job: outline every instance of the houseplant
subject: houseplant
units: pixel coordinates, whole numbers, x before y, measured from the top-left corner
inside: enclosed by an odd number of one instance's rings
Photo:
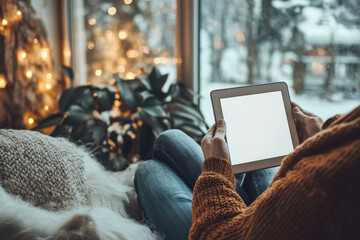
[[[52,136],[61,137],[66,137],[80,145],[84,145],[90,149],[98,160],[107,168],[116,171],[124,169],[127,165],[138,160],[151,158],[153,141],[162,132],[168,129],[180,129],[199,142],[202,138],[208,127],[197,105],[193,103],[194,93],[183,84],[178,82],[171,85],[167,92],[163,92],[163,87],[169,75],[162,75],[157,68],[153,68],[149,75],[142,75],[133,80],[123,80],[118,74],[114,74],[111,84],[103,89],[90,85],[83,86],[67,89],[62,95],[59,101],[60,113],[54,114],[41,121],[34,129],[38,130],[53,126]],[[73,78],[72,70],[63,66],[64,73]]]

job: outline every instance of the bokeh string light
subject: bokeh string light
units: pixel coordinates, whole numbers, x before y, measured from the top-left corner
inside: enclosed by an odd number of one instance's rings
[[[6,63],[8,59],[14,57],[11,52],[15,53],[15,68],[4,66],[5,72],[0,72],[0,104],[10,98],[6,96],[17,96],[16,103],[20,106],[15,109],[16,113],[14,117],[22,116],[22,119],[12,119],[12,121],[17,123],[10,127],[20,128],[24,127],[31,128],[36,126],[37,122],[57,110],[57,99],[62,90],[57,85],[61,82],[54,79],[53,64],[50,51],[43,26],[40,26],[35,29],[30,27],[36,23],[38,26],[39,20],[35,18],[35,14],[29,2],[18,0],[13,0],[0,3],[0,8],[5,9],[0,18],[0,34],[5,45],[5,50],[4,55],[0,56],[0,60]],[[13,44],[15,33],[17,37],[16,44]],[[15,90],[24,92],[22,93],[11,93]],[[17,9],[20,4],[23,9]],[[12,102],[6,103],[11,106]],[[0,125],[2,125],[0,117]]]

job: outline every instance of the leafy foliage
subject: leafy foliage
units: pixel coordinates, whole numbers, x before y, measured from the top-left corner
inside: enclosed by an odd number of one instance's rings
[[[153,141],[162,132],[168,129],[180,129],[199,142],[203,136],[208,127],[197,105],[192,102],[193,92],[181,83],[172,84],[166,93],[162,89],[169,75],[163,75],[154,67],[148,76],[139,76],[133,80],[123,80],[117,74],[113,75],[114,83],[106,88],[99,88],[92,86],[83,86],[67,89],[62,95],[59,101],[60,113],[52,115],[40,122],[35,129],[41,129],[51,126],[55,126],[52,136],[66,137],[78,144],[85,144],[105,167],[116,171],[121,170],[131,163],[141,159],[151,158]],[[73,71],[69,68],[63,68],[70,79],[73,77]]]

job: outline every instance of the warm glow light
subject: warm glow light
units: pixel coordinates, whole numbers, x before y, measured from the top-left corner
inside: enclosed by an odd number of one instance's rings
[[[47,58],[48,57],[48,53],[47,50],[42,50],[41,55],[42,58]]]
[[[4,25],[4,26],[8,24],[8,21],[5,19],[2,20],[2,25]]]
[[[120,30],[118,36],[121,40],[122,38],[122,40],[127,38],[127,33],[125,31],[121,30],[121,32]]]
[[[52,78],[52,74],[51,73],[47,73],[47,78],[50,79]]]
[[[1,74],[0,77],[0,89],[3,88],[5,88],[7,84],[6,79],[5,81],[5,76]]]
[[[93,93],[93,97],[97,97],[99,95],[97,93]]]
[[[71,56],[71,52],[69,50],[65,50],[64,53],[65,57],[70,57]]]
[[[29,78],[33,77],[32,76],[32,72],[31,71],[27,71],[26,73],[26,77]]]
[[[124,73],[125,71],[125,67],[122,65],[121,65],[117,67],[117,71],[121,73]]]
[[[28,117],[28,124],[30,125],[34,124],[34,120],[31,116],[29,119]]]
[[[111,16],[115,15],[117,11],[118,10],[114,7],[110,7],[108,10],[108,14]]]
[[[127,53],[126,52],[128,58],[135,58],[139,57],[139,52],[136,50],[128,50]]]
[[[50,90],[52,86],[51,85],[50,83],[47,83],[45,86],[46,89],[49,90]]]
[[[132,0],[124,0],[124,3],[129,5],[130,4],[132,3]]]
[[[17,13],[18,16],[21,16],[22,14],[20,10],[18,10]]]
[[[92,17],[93,18],[88,19],[89,26],[90,25],[95,25],[96,23],[96,19]]]
[[[183,61],[179,58],[171,58],[161,57],[158,57],[154,58],[154,63],[157,64],[162,64],[166,65],[175,64],[181,63]]]
[[[143,51],[145,54],[149,54],[150,53],[149,46],[148,48],[147,46],[143,48]]]
[[[95,72],[96,77],[97,76],[101,76],[102,74],[102,70],[101,69],[97,69]]]
[[[49,106],[47,105],[45,105],[44,108],[45,111],[48,111],[49,110]]]
[[[34,38],[33,43],[36,44],[38,43],[38,39],[36,38]]]
[[[136,75],[132,72],[129,72],[125,74],[125,79],[130,80],[135,79]]]
[[[120,107],[121,105],[121,101],[117,100],[116,101],[115,99],[114,104],[116,107]]]
[[[93,48],[94,50],[95,45],[96,44],[92,41],[89,41],[87,45],[88,49],[92,50]]]

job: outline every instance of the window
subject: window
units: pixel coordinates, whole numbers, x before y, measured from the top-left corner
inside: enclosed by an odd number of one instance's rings
[[[292,101],[296,102],[325,119],[337,113],[344,113],[352,109],[360,103],[360,73],[360,18],[359,14],[360,8],[356,0],[339,1],[335,0],[319,0],[315,1],[299,0],[280,1],[276,0],[201,0],[200,7],[200,80],[201,108],[208,122],[214,122],[209,94],[212,89],[242,86],[278,81],[283,81],[288,84]]]
[[[140,1],[130,0],[95,0],[91,1],[70,1],[72,15],[71,23],[72,27],[72,48],[73,54],[84,55],[74,62],[75,71],[80,71],[78,84],[83,84],[87,81],[94,84],[107,84],[113,73],[119,73],[122,78],[127,79],[132,79],[139,74],[149,73],[153,66],[158,67],[162,73],[169,73],[169,78],[175,81],[176,75],[176,67],[178,60],[174,55],[175,51],[176,0],[144,0]]]

